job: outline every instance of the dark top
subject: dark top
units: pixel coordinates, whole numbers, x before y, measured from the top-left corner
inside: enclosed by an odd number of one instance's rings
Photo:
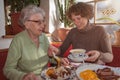
[[[103,27],[99,26],[95,26],[95,25],[88,24],[84,29],[80,30],[79,30],[76,28],[71,29],[62,45],[61,44],[60,49],[61,55],[63,55],[67,49],[68,49],[71,44],[73,49],[82,48],[87,50],[85,51],[96,50],[98,51],[101,52],[101,55],[99,59],[101,59],[103,63],[104,62],[111,62],[113,57],[112,53],[111,44],[108,36]]]

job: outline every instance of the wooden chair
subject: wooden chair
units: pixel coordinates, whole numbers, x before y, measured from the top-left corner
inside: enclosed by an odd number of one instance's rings
[[[53,32],[51,36],[52,40],[53,41],[57,41],[55,42],[61,41],[62,43],[65,39],[69,31],[69,29],[64,28],[61,28],[57,29]]]

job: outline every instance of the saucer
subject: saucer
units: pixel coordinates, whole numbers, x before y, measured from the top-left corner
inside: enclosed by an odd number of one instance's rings
[[[77,67],[83,63],[74,62],[70,62],[70,65],[73,67]]]
[[[88,55],[85,54],[84,56],[74,57],[70,54],[69,53],[68,57],[71,61],[76,62],[84,62],[82,61],[88,58]]]

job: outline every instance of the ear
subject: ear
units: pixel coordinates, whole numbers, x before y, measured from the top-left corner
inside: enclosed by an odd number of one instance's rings
[[[26,29],[30,28],[29,27],[29,23],[26,21],[24,24]]]

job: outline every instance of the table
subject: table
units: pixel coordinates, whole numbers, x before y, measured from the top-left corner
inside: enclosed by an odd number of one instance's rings
[[[84,70],[93,70],[93,71],[97,71],[98,69],[102,69],[107,67],[107,68],[110,68],[111,70],[114,71],[115,75],[118,74],[120,76],[120,67],[110,67],[110,66],[106,66],[106,65],[93,64],[93,63],[85,63],[85,64],[80,64],[79,66],[73,69],[72,69],[72,73],[73,75],[72,76],[69,76],[70,78],[65,80],[79,80],[78,77],[76,76],[79,75],[80,72],[84,71]],[[44,80],[51,80],[51,79],[48,79],[48,78]],[[109,76],[113,76],[114,74],[111,75]],[[76,70],[78,70],[76,71]],[[77,74],[77,75],[76,74]],[[53,79],[52,79],[53,80]],[[58,79],[57,79],[58,80]],[[60,79],[61,80],[61,79]],[[62,80],[63,80],[63,79]]]

